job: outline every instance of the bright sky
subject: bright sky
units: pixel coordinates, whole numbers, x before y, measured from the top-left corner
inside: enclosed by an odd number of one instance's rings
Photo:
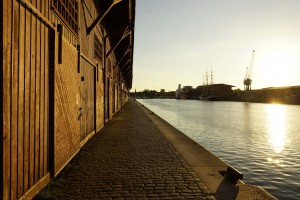
[[[178,84],[194,86],[203,85],[203,77],[206,71],[213,71],[214,83],[223,83],[233,85],[243,90],[243,82],[246,72],[246,67],[250,65],[252,51],[255,50],[252,80],[252,88],[257,89],[265,87],[277,86],[300,85],[300,0],[170,0],[136,0],[136,13],[133,76],[133,90],[141,91],[145,89],[173,91],[177,89]]]

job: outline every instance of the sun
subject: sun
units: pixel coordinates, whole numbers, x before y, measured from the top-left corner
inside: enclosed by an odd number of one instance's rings
[[[287,50],[283,49],[274,49],[269,51],[264,55],[262,56],[259,65],[260,70],[259,70],[263,77],[263,81],[266,85],[271,86],[283,86],[287,85],[295,70],[296,66],[296,59],[294,55],[292,53]]]

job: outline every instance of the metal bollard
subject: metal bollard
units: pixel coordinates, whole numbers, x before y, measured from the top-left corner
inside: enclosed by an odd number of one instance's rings
[[[228,166],[227,169],[227,171],[225,171],[224,178],[225,179],[228,181],[233,184],[236,184],[238,180],[242,179],[243,178],[243,174],[234,168],[230,166]]]

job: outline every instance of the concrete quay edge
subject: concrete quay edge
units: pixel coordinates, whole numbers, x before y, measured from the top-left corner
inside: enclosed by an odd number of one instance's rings
[[[190,138],[170,124],[146,107],[141,103],[137,101],[137,103],[151,120],[163,134],[167,139],[167,140],[174,148],[187,162],[190,166],[204,183],[208,189],[212,192],[217,199],[224,200],[276,200],[276,198],[259,186],[247,184],[239,180],[236,184],[229,183],[218,171],[225,171],[229,165]]]

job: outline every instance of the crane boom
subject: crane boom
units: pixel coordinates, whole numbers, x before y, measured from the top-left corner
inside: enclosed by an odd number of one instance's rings
[[[252,78],[252,72],[254,61],[255,50],[253,50],[251,58],[250,63],[246,70],[246,74],[244,80],[244,90],[248,91],[251,90]]]

